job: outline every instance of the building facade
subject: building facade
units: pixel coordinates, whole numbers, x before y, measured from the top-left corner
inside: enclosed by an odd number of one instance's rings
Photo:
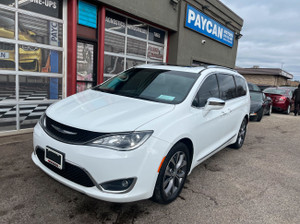
[[[243,23],[242,19],[218,0],[154,0],[150,1],[140,0],[44,0],[1,0],[0,5],[0,135],[32,130],[41,115],[49,105],[61,99],[94,86],[133,66],[146,63],[165,63],[188,66],[204,64],[215,64],[234,68],[238,43]]]
[[[263,68],[255,67],[253,68],[236,68],[237,71],[245,77],[248,82],[256,84],[256,85],[268,87],[269,86],[287,86],[291,85],[290,80],[293,79],[293,75],[281,69],[277,68]]]

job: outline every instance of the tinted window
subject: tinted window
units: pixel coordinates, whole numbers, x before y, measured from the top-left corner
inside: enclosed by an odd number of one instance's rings
[[[212,75],[207,78],[206,79],[201,86],[193,103],[193,106],[202,107],[204,107],[208,99],[208,98],[212,97],[219,98],[219,89],[217,80],[216,75]]]
[[[250,92],[251,101],[258,102],[259,102],[263,101],[263,97],[264,99],[263,94],[264,93],[259,92],[251,91]]]
[[[237,96],[242,96],[246,95],[247,91],[246,83],[244,79],[242,77],[236,76],[235,77],[236,84],[237,90]]]
[[[286,94],[286,90],[284,89],[269,88],[268,88],[264,90],[264,93],[275,94],[283,95]]]
[[[249,90],[260,91],[262,90],[256,85],[251,83],[248,83],[248,86]]]
[[[220,88],[220,98],[224,100],[226,100],[231,99],[236,97],[236,88],[233,76],[231,75],[217,74],[219,75],[217,75]]]
[[[185,99],[193,85],[199,76],[199,73],[193,73],[174,71],[165,70],[157,69],[152,69],[134,68],[124,72],[117,76],[109,80],[101,85],[94,88],[96,90],[129,97],[149,100],[154,101],[167,103],[172,104],[177,104],[181,102]]]

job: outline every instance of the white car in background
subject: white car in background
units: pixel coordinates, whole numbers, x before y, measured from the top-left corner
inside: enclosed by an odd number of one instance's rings
[[[58,181],[76,190],[98,199],[114,202],[128,202],[151,198],[160,203],[166,204],[172,202],[180,194],[187,176],[197,165],[228,145],[238,148],[242,147],[245,137],[249,116],[250,98],[246,80],[234,70],[216,66],[196,67],[187,67],[160,65],[142,65],[130,69],[98,86],[67,98],[49,107],[34,129],[34,151],[32,155],[33,162],[49,175]]]

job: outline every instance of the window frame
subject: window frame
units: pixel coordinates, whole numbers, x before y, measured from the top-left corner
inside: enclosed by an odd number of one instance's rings
[[[237,90],[236,77],[238,77],[244,80],[245,82],[246,87],[247,89],[247,82],[241,77],[235,74],[228,73],[224,72],[219,72],[220,71],[216,72],[212,72],[206,75],[204,79],[201,82],[193,99],[191,106],[198,109],[201,109],[205,107],[205,105],[200,107],[201,106],[195,106],[194,103],[196,97],[198,97],[199,92],[202,86],[207,79],[209,77],[213,75],[217,76],[216,77],[217,83],[218,84],[219,96],[218,98],[225,101],[225,102],[231,100],[241,97],[243,97],[247,95],[247,90],[246,90],[246,94],[241,96],[238,95]],[[234,83],[235,87],[235,97],[228,99],[222,99],[220,96],[221,92],[220,87],[220,83],[218,77],[218,75],[223,75],[232,76],[233,78]]]

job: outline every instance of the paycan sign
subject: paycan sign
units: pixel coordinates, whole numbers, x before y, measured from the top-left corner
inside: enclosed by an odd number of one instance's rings
[[[196,9],[193,7],[189,5],[187,5],[187,9],[186,16],[185,26],[193,30],[211,38],[220,42],[230,47],[232,47],[234,42],[234,32],[214,20]]]

